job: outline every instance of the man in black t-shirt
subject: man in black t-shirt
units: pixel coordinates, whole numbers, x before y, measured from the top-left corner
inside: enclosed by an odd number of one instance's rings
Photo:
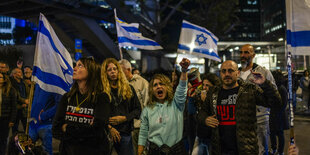
[[[210,89],[210,93],[207,94],[206,103],[202,105],[201,110],[198,115],[198,121],[202,124],[212,127],[211,150],[211,154],[232,155],[251,155],[258,154],[258,148],[256,132],[257,125],[256,116],[256,105],[260,105],[275,108],[280,108],[282,104],[279,93],[272,85],[261,73],[251,72],[254,78],[250,80],[257,85],[246,83],[238,79],[240,72],[238,69],[237,65],[234,61],[228,60],[222,64],[220,72],[221,79],[223,84],[221,88],[217,87]]]
[[[217,102],[217,118],[219,122],[219,127],[221,146],[223,152],[229,152],[232,154],[237,154],[236,135],[236,123],[235,114],[236,100],[239,88],[240,88],[238,85],[237,87],[230,89],[222,89],[219,93],[218,99]]]

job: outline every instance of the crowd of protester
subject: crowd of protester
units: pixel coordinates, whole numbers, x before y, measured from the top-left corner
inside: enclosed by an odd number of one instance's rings
[[[107,154],[130,155],[174,155],[178,154],[207,155],[269,155],[284,155],[285,142],[284,131],[289,129],[289,123],[287,106],[288,98],[286,77],[278,70],[272,72],[254,62],[255,52],[252,45],[243,45],[240,51],[240,69],[235,61],[229,60],[223,62],[220,68],[219,76],[212,73],[205,73],[201,76],[198,68],[189,68],[190,62],[186,57],[180,62],[181,70],[174,69],[170,75],[156,74],[149,78],[142,77],[138,69],[134,69],[128,60],[123,59],[119,61],[113,58],[107,58],[101,65],[92,58],[82,58],[77,61],[73,70],[73,85],[69,92],[58,99],[54,98],[49,99],[51,104],[46,105],[35,115],[40,126],[30,130],[29,134],[33,144],[40,138],[42,142],[42,154],[53,154],[52,137],[60,140],[59,153],[66,155],[92,155]],[[31,81],[32,67],[18,65],[11,70],[6,61],[0,61],[0,121],[1,125],[0,144],[0,154],[12,154],[8,143],[9,129],[12,128],[13,135],[26,131],[27,117],[29,117],[29,108],[35,83]],[[306,70],[300,81],[300,86],[303,91],[303,107],[309,109],[309,74]],[[288,147],[288,154],[293,155],[298,154],[298,149],[295,144]],[[294,91],[296,97],[296,88]]]

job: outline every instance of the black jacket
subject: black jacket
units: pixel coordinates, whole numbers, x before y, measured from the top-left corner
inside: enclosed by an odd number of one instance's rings
[[[77,103],[76,98],[76,94],[69,98],[66,93],[62,98],[60,102],[55,116],[53,122],[52,132],[54,137],[61,140],[60,153],[67,152],[71,150],[80,151],[78,150],[84,147],[89,148],[94,151],[93,153],[89,152],[89,154],[94,154],[103,148],[107,151],[109,151],[109,143],[107,137],[108,126],[107,128],[110,112],[110,106],[107,94],[101,93],[103,94],[94,95],[90,98],[95,98],[94,103],[92,99],[88,100],[80,105],[80,109],[78,112],[76,111]],[[81,101],[79,100],[84,100],[86,96],[84,96],[78,93],[79,104]],[[62,132],[62,126],[67,123],[66,132]],[[74,152],[70,154],[81,154],[81,152]],[[90,123],[93,121],[93,124]],[[104,152],[101,153],[104,154]]]
[[[271,109],[270,114],[270,130],[274,130],[276,131],[281,130],[285,130],[289,129],[288,113],[286,110],[286,108],[288,100],[288,96],[286,88],[282,85],[278,85],[278,90],[281,96],[282,101],[283,105],[283,107],[279,110],[275,109]]]
[[[133,130],[133,119],[139,119],[141,112],[141,108],[140,103],[137,96],[135,91],[133,87],[131,86],[130,86],[133,93],[133,96],[128,100],[123,100],[122,97],[117,97],[115,94],[113,98],[113,92],[111,92],[112,99],[111,106],[111,113],[110,117],[117,116],[126,116],[127,120],[127,121],[121,124],[117,125],[112,125],[113,127],[121,133],[128,134],[126,135],[131,135],[131,131]],[[112,91],[117,92],[117,89],[111,90]]]
[[[243,82],[243,80],[238,80],[240,88],[238,92],[235,114],[236,122],[236,135],[238,151],[240,155],[258,155],[258,142],[256,132],[257,126],[256,109],[256,105],[260,105],[277,109],[281,108],[282,104],[280,96],[278,92],[272,85],[270,81],[266,80],[266,82],[259,87],[253,84]],[[210,116],[216,114],[216,109],[218,94],[222,88],[215,87],[210,89],[207,95],[206,102],[205,104],[202,104],[202,108],[198,115],[198,119],[199,123],[205,125],[205,119]],[[212,128],[211,153],[213,155],[221,155],[220,141],[219,128]]]
[[[16,110],[17,98],[17,94],[14,88],[11,88],[8,96],[4,93],[2,93],[2,97],[1,112],[1,118],[6,119],[10,122],[15,122],[16,117],[16,113],[17,109]]]

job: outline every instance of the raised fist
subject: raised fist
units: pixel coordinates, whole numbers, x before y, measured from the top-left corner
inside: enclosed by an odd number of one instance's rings
[[[179,63],[183,70],[184,69],[188,69],[188,68],[190,64],[190,60],[186,58],[183,58],[181,62]]]

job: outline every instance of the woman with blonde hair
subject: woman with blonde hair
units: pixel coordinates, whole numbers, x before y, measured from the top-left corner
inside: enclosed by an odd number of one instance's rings
[[[111,114],[109,120],[109,127],[112,138],[114,142],[114,147],[118,155],[133,155],[133,149],[131,133],[133,129],[133,118],[139,119],[140,114],[141,110],[140,104],[135,91],[133,87],[129,85],[129,83],[126,78],[117,60],[113,58],[107,58],[103,63],[101,69],[101,78],[103,86],[103,90],[108,96],[111,103]]]
[[[185,105],[187,89],[187,69],[190,64],[189,60],[184,57],[180,64],[182,68],[182,72],[180,77],[180,81],[174,94],[172,85],[168,77],[161,74],[157,74],[154,76],[149,84],[149,93],[150,99],[148,104],[143,110],[141,117],[141,124],[139,136],[138,147],[138,155],[141,155],[143,151],[147,141],[149,142],[149,148],[147,151],[147,155],[159,155],[157,154],[173,155],[177,154],[179,155],[183,155],[187,154],[182,140],[183,130],[183,113]]]
[[[7,144],[7,139],[9,132],[9,128],[12,127],[15,121],[16,115],[16,114],[17,94],[14,88],[12,88],[10,81],[7,76],[2,73],[0,73],[0,110],[0,137],[0,154],[6,154],[5,152]]]

